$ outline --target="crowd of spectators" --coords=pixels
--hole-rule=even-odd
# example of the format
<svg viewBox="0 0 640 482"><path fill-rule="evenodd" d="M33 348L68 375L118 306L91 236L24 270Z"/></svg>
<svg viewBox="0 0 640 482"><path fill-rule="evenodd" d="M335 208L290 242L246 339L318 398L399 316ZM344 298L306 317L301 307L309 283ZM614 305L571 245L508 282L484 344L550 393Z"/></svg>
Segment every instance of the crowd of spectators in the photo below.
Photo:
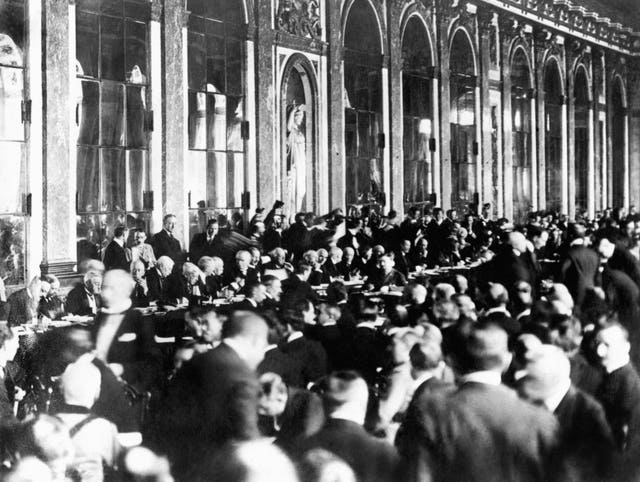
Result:
<svg viewBox="0 0 640 482"><path fill-rule="evenodd" d="M0 389L0 445L4 480L59 480L390 481L637 480L640 469L640 214L619 209L602 212L596 220L572 219L552 213L533 213L520 225L492 217L490 204L465 213L413 207L402 220L393 210L385 216L367 208L347 217L338 209L324 216L300 212L290 226L278 215L278 204L268 214L260 208L245 225L212 218L185 248L177 237L175 216L165 215L162 230L148 239L145 232L118 227L100 259L84 259L78 268L83 278L64 297L55 275L41 276L0 302Z"/></svg>

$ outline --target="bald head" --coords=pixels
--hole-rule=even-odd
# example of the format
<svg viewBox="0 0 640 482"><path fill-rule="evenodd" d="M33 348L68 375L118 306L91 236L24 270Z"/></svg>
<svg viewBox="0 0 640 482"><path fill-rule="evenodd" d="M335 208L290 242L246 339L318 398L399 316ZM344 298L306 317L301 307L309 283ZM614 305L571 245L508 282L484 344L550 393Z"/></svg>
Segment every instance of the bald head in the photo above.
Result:
<svg viewBox="0 0 640 482"><path fill-rule="evenodd" d="M509 296L506 288L502 284L496 283L491 283L488 290L487 305L490 307L502 307L506 306L509 300Z"/></svg>
<svg viewBox="0 0 640 482"><path fill-rule="evenodd" d="M90 362L83 359L80 360L67 366L60 379L60 387L66 404L84 406L82 407L91 408L99 395L101 383L101 375L99 369Z"/></svg>
<svg viewBox="0 0 640 482"><path fill-rule="evenodd" d="M262 317L252 312L246 311L236 311L231 316L224 324L222 330L222 339L229 340L231 345L240 348L239 356L253 369L257 368L258 364L262 361L267 344L268 326Z"/></svg>
<svg viewBox="0 0 640 482"><path fill-rule="evenodd" d="M527 248L527 242L526 238L524 234L516 231L513 231L508 234L507 244L517 251L521 254L525 252Z"/></svg>
<svg viewBox="0 0 640 482"><path fill-rule="evenodd" d="M502 327L495 323L491 322L482 322L473 325L469 334L466 339L465 345L459 360L460 368L464 373L468 373L478 371L497 371L501 373L508 365L510 361L510 354L508 348L508 336L506 331Z"/></svg>
<svg viewBox="0 0 640 482"><path fill-rule="evenodd" d="M130 274L123 270L118 269L107 271L105 274L102 282L101 297L103 304L106 308L112 308L126 303L130 298L130 296L135 286L135 282Z"/></svg>

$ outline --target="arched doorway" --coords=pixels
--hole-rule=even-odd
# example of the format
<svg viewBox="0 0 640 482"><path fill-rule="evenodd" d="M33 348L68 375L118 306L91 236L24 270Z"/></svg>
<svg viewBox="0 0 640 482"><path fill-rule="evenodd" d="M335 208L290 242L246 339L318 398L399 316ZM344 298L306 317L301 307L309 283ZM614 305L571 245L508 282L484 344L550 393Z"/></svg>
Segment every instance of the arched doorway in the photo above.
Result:
<svg viewBox="0 0 640 482"><path fill-rule="evenodd" d="M613 207L620 207L624 206L625 202L624 196L625 192L624 186L626 181L625 176L625 151L626 147L625 132L625 108L621 80L618 78L613 81L611 104L611 151L612 155L611 170L611 197Z"/></svg>
<svg viewBox="0 0 640 482"><path fill-rule="evenodd" d="M316 158L316 104L317 90L315 76L308 60L300 54L294 54L284 68L281 90L281 159L279 171L281 198L285 204L282 211L290 218L298 212L315 211L317 196L315 190L317 185Z"/></svg>
<svg viewBox="0 0 640 482"><path fill-rule="evenodd" d="M512 127L512 135L513 195L513 216L515 222L523 222L532 207L532 172L531 149L531 102L530 98L531 82L531 75L528 60L522 48L518 48L513 56L511 68L511 78L512 82L511 93Z"/></svg>
<svg viewBox="0 0 640 482"><path fill-rule="evenodd" d="M575 210L576 216L586 213L588 206L589 146L589 86L586 72L584 67L579 67L576 72L574 86L574 146L575 168Z"/></svg>
<svg viewBox="0 0 640 482"><path fill-rule="evenodd" d="M402 75L403 117L404 203L406 207L418 204L426 204L430 198L430 194L434 192L433 151L429 148L430 142L434 137L433 116L432 79L430 75L431 61L431 47L425 25L416 15L408 20L404 31L402 49L403 70Z"/></svg>
<svg viewBox="0 0 640 482"><path fill-rule="evenodd" d="M562 209L562 144L563 140L562 133L562 107L564 102L560 70L556 59L551 59L546 65L544 73L545 141L545 187L546 209L560 212Z"/></svg>
<svg viewBox="0 0 640 482"><path fill-rule="evenodd" d="M380 137L382 130L382 86L381 77L382 57L379 27L374 10L367 0L355 0L349 11L345 29L344 42L344 82L346 169L346 202L348 206L359 205L379 206L384 204L382 152Z"/></svg>
<svg viewBox="0 0 640 482"><path fill-rule="evenodd" d="M451 142L451 206L461 212L465 212L469 205L473 202L476 191L476 159L478 152L478 146L476 136L476 115L475 111L476 97L476 81L474 55L470 39L464 30L458 30L454 35L451 45L450 68L450 108Z"/></svg>

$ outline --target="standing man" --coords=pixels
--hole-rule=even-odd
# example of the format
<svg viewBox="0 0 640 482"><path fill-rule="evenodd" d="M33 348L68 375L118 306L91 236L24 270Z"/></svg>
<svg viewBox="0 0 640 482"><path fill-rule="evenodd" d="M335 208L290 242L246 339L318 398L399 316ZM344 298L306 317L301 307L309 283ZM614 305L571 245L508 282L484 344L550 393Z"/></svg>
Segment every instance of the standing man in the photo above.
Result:
<svg viewBox="0 0 640 482"><path fill-rule="evenodd" d="M109 244L106 249L103 261L106 270L116 269L120 269L125 271L129 271L131 259L131 252L125 245L128 232L125 226L119 226L115 228L113 239Z"/></svg>
<svg viewBox="0 0 640 482"><path fill-rule="evenodd" d="M163 229L154 235L151 241L156 259L158 259L162 256L168 256L176 263L180 263L182 260L182 249L179 240L175 238L174 233L176 225L176 216L172 214L167 214L163 219Z"/></svg>
<svg viewBox="0 0 640 482"><path fill-rule="evenodd" d="M214 218L209 220L206 227L205 232L196 234L191 241L189 251L190 259L192 263L197 264L201 257L206 256L212 257L220 255L221 242L220 241L218 221Z"/></svg>

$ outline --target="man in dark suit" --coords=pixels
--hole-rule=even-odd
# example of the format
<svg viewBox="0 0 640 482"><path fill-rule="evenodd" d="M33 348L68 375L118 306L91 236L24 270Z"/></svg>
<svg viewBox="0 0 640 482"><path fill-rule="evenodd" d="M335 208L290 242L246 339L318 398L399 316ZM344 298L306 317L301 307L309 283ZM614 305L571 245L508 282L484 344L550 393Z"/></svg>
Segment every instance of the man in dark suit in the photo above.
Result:
<svg viewBox="0 0 640 482"><path fill-rule="evenodd" d="M543 406L556 415L560 426L563 454L567 461L567 471L577 480L608 480L615 451L613 437L602 406L594 398L572 385L570 375L571 368L569 360L562 350L552 345L541 345L528 353L523 377L518 380L519 390L522 397L532 402Z"/></svg>
<svg viewBox="0 0 640 482"><path fill-rule="evenodd" d="M514 291L517 282L524 281L533 286L533 275L521 255L527 250L527 244L525 236L521 233L517 232L511 232L508 236L507 241L502 252L497 254L491 262L487 263L483 275L483 281L490 281L501 284L510 291L511 298L515 298L516 293Z"/></svg>
<svg viewBox="0 0 640 482"><path fill-rule="evenodd" d="M255 268L251 267L251 262L252 258L250 252L245 250L239 250L235 256L235 264L228 267L225 266L225 272L223 276L223 284L227 285L237 293L246 294L246 287L260 282L260 277L259 273Z"/></svg>
<svg viewBox="0 0 640 482"><path fill-rule="evenodd" d="M394 269L395 261L391 255L383 255L380 259L379 263L380 267L375 273L371 275L371 279L367 283L372 286L372 289L379 290L383 287L404 287L407 283L406 279L402 273Z"/></svg>
<svg viewBox="0 0 640 482"><path fill-rule="evenodd" d="M588 293L592 291L597 284L598 269L600 265L600 260L598 254L593 250L585 246L585 226L577 224L571 224L569 230L571 238L569 247L565 256L561 263L560 275L562 283L566 285L573 298L576 307L581 307Z"/></svg>
<svg viewBox="0 0 640 482"><path fill-rule="evenodd" d="M342 260L338 267L339 274L344 277L345 281L349 281L359 270L357 265L355 262L356 253L354 248L348 246L343 249L343 255Z"/></svg>
<svg viewBox="0 0 640 482"><path fill-rule="evenodd" d="M7 304L4 308L9 326L14 326L26 323L30 323L32 319L36 318L39 304L41 297L47 293L42 291L42 283L38 277L34 277L27 286L11 294L7 300Z"/></svg>
<svg viewBox="0 0 640 482"><path fill-rule="evenodd" d="M208 221L205 232L196 234L191 241L189 251L189 256L192 263L197 264L201 257L206 256L212 257L216 256L220 256L220 252L222 245L219 234L219 228L217 219L213 218Z"/></svg>
<svg viewBox="0 0 640 482"><path fill-rule="evenodd" d="M609 269L622 271L630 277L640 290L640 262L625 248L616 245L613 239L605 233L598 233L595 246L602 259L606 264Z"/></svg>
<svg viewBox="0 0 640 482"><path fill-rule="evenodd" d="M287 279L282 282L282 291L283 289L282 302L283 306L293 306L297 300L304 299L308 299L313 301L317 301L317 296L310 285L307 281L312 272L313 267L305 261L300 261L298 265L296 272Z"/></svg>
<svg viewBox="0 0 640 482"><path fill-rule="evenodd" d="M408 276L409 272L413 270L413 264L410 259L409 255L412 245L410 241L405 239L400 242L400 246L398 250L394 252L395 269L405 276L405 278Z"/></svg>
<svg viewBox="0 0 640 482"><path fill-rule="evenodd" d="M227 442L252 439L259 436L258 423L258 400L260 389L255 373L256 368L262 359L267 345L268 327L261 317L253 313L237 311L223 324L222 343L214 349L195 356L181 368L169 387L167 396L159 413L161 446L167 451L176 475L184 480L192 480L187 473L201 460L214 454Z"/></svg>
<svg viewBox="0 0 640 482"><path fill-rule="evenodd" d="M131 253L125 245L128 231L124 226L115 227L113 239L106 248L103 261L106 270L116 269L120 269L125 271L129 271L131 259Z"/></svg>
<svg viewBox="0 0 640 482"><path fill-rule="evenodd" d="M558 424L552 414L518 399L515 393L501 384L501 376L511 358L508 348L508 335L502 328L493 323L478 323L472 326L454 357L455 367L461 375L459 387L452 392L440 393L428 398L418 409L416 416L406 419L398 434L396 445L406 461L407 472L402 480L529 481L553 480L557 476L558 448Z"/></svg>
<svg viewBox="0 0 640 482"><path fill-rule="evenodd" d="M100 293L102 282L102 275L96 271L89 271L84 275L83 282L75 286L68 294L65 305L65 311L70 314L81 316L92 316L96 314L100 303L98 295Z"/></svg>
<svg viewBox="0 0 640 482"><path fill-rule="evenodd" d="M146 272L144 263L140 260L132 262L131 273L135 285L131 295L131 299L134 307L148 307L150 302L149 297L149 290L146 278Z"/></svg>
<svg viewBox="0 0 640 482"><path fill-rule="evenodd" d="M346 220L346 231L345 235L338 239L336 246L344 250L346 247L350 247L357 251L361 245L366 244L370 246L372 244L372 240L362 232L362 222L360 219L353 218Z"/></svg>
<svg viewBox="0 0 640 482"><path fill-rule="evenodd" d="M342 249L336 247L332 247L329 252L329 257L326 262L322 266L322 283L330 283L332 278L336 278L340 276L343 276L341 272L340 265L342 261L343 253Z"/></svg>
<svg viewBox="0 0 640 482"><path fill-rule="evenodd" d="M608 421L611 427L616 445L619 451L634 453L640 445L640 377L630 361L629 355L630 349L627 331L619 323L613 323L600 330L596 336L596 352L606 373L602 383L596 393L596 397L602 404Z"/></svg>
<svg viewBox="0 0 640 482"><path fill-rule="evenodd" d="M174 233L176 225L176 217L171 214L167 214L163 219L163 229L154 235L150 244L152 245L156 259L158 259L162 256L168 256L176 263L182 262L182 249L179 240L175 238Z"/></svg>
<svg viewBox="0 0 640 482"><path fill-rule="evenodd" d="M161 304L173 304L179 296L180 286L179 276L173 272L174 264L173 260L167 256L162 256L157 261L155 266L147 271L146 275L146 279L148 290L148 297L149 301L155 301Z"/></svg>
<svg viewBox="0 0 640 482"><path fill-rule="evenodd" d="M130 297L134 287L134 282L129 274L121 270L113 270L105 273L101 293L102 307L93 326L93 336L95 343L96 357L108 365L116 376L120 377L138 392L153 390L159 378L161 366L161 354L155 342L153 325L151 321L143 318L139 311L133 310Z"/></svg>
<svg viewBox="0 0 640 482"><path fill-rule="evenodd" d="M261 309L262 304L266 297L266 289L264 285L260 283L254 283L245 287L245 299L233 305L233 309L246 311L259 312Z"/></svg>
<svg viewBox="0 0 640 482"><path fill-rule="evenodd" d="M385 441L378 439L367 433L363 427L368 403L368 388L366 383L357 373L350 371L335 372L323 382L323 400L327 421L320 431L298 444L294 452L295 458L299 460L308 452L315 449L323 449L331 452L346 462L354 472L359 482L380 482L400 480L398 476L399 459L396 450Z"/></svg>

